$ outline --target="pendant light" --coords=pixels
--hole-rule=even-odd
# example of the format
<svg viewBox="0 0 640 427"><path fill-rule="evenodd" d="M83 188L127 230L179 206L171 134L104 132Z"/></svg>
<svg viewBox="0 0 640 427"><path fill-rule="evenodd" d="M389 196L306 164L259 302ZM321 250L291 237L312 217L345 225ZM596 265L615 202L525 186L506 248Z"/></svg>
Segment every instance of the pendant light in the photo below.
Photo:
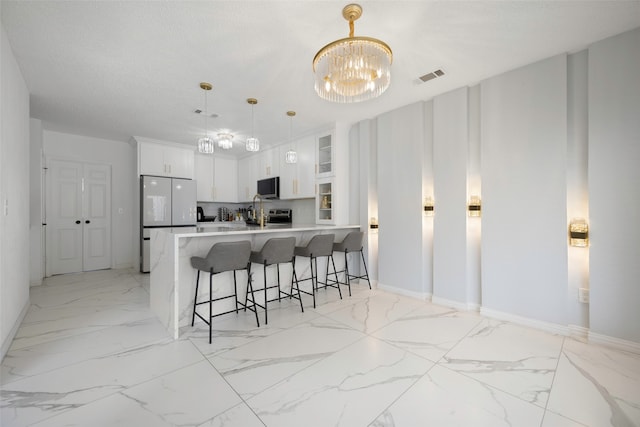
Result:
<svg viewBox="0 0 640 427"><path fill-rule="evenodd" d="M296 111L287 111L287 116L289 116L290 120L290 142L291 146L289 150L286 152L285 157L285 162L289 164L292 164L297 163L297 152L294 150L293 145L292 119L296 114Z"/></svg>
<svg viewBox="0 0 640 427"><path fill-rule="evenodd" d="M256 105L258 101L254 98L248 98L247 101L251 106L251 117L252 115L251 124L251 137L246 139L245 147L246 151L255 152L259 151L259 140L254 137L254 105Z"/></svg>
<svg viewBox="0 0 640 427"><path fill-rule="evenodd" d="M315 77L315 90L320 97L331 102L344 103L360 102L378 97L389 87L391 74L392 52L389 46L381 40L369 37L360 37L354 36L354 23L362 14L362 7L357 4L349 4L343 8L342 15L349 23L349 37L333 41L322 48L313 59L313 69Z"/></svg>
<svg viewBox="0 0 640 427"><path fill-rule="evenodd" d="M223 148L221 149L227 150L231 149L233 146L233 135L226 133L220 133L219 132L217 142L218 140L218 147Z"/></svg>
<svg viewBox="0 0 640 427"><path fill-rule="evenodd" d="M207 92L212 90L212 84L205 82L200 82L200 88L203 89L205 97L205 109L204 113L205 121L205 133L204 137L199 138L198 143L198 152L206 154L212 154L214 151L214 141L208 136L207 121L208 112L207 105Z"/></svg>

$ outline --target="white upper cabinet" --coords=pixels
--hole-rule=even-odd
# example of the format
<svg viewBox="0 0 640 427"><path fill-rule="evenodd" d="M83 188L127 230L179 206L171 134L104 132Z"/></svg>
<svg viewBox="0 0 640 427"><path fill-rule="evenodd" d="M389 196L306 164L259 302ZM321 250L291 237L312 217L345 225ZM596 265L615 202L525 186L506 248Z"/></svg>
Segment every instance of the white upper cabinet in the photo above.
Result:
<svg viewBox="0 0 640 427"><path fill-rule="evenodd" d="M238 163L236 159L229 158L215 157L214 160L214 201L219 202L238 202Z"/></svg>
<svg viewBox="0 0 640 427"><path fill-rule="evenodd" d="M279 169L280 165L279 158L279 150L276 146L276 148L266 150L261 152L257 155L258 161L258 172L257 179L262 179L274 177L281 175Z"/></svg>
<svg viewBox="0 0 640 427"><path fill-rule="evenodd" d="M317 138L317 158L316 171L317 177L325 177L334 175L335 169L333 139L334 139L332 133L325 133L319 135Z"/></svg>
<svg viewBox="0 0 640 427"><path fill-rule="evenodd" d="M213 156L205 154L195 154L195 175L197 191L197 201L202 202L213 202L215 197L214 190L214 165Z"/></svg>
<svg viewBox="0 0 640 427"><path fill-rule="evenodd" d="M234 203L238 201L237 176L237 160L230 158L215 157L211 155L197 154L195 162L195 173L197 184L197 200L200 202L230 202Z"/></svg>
<svg viewBox="0 0 640 427"><path fill-rule="evenodd" d="M314 193L315 178L315 137L311 136L297 140L292 143L285 144L280 147L279 157L280 161L280 199L288 199L314 198ZM292 148L297 152L297 163L293 164L289 164L285 162L285 153Z"/></svg>
<svg viewBox="0 0 640 427"><path fill-rule="evenodd" d="M257 192L257 179L258 163L258 155L253 155L243 158L238 161L238 202L250 202Z"/></svg>
<svg viewBox="0 0 640 427"><path fill-rule="evenodd" d="M194 149L190 148L183 148L151 142L139 141L139 173L142 175L153 175L173 177L193 179L194 161Z"/></svg>

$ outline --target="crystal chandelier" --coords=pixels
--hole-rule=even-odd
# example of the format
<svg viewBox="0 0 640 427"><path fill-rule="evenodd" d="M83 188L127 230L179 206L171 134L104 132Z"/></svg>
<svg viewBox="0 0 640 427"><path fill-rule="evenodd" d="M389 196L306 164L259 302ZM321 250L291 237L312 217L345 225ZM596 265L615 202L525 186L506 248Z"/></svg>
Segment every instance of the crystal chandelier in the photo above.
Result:
<svg viewBox="0 0 640 427"><path fill-rule="evenodd" d="M248 98L247 101L251 106L252 115L251 126L251 137L246 139L245 147L246 151L254 152L259 151L259 140L254 137L254 105L256 105L258 101L254 98Z"/></svg>
<svg viewBox="0 0 640 427"><path fill-rule="evenodd" d="M233 135L226 133L220 133L219 132L217 142L218 140L218 147L227 150L231 149L233 146Z"/></svg>
<svg viewBox="0 0 640 427"><path fill-rule="evenodd" d="M292 164L297 163L297 153L293 148L293 141L292 122L292 118L296 115L295 111L287 111L287 116L289 116L290 120L290 141L291 147L285 154L285 162L289 164Z"/></svg>
<svg viewBox="0 0 640 427"><path fill-rule="evenodd" d="M359 102L374 98L380 95L390 86L390 69L392 61L392 51L387 44L377 39L368 37L354 37L354 23L362 14L362 7L357 4L349 4L343 8L342 15L349 23L350 30L349 37L337 40L324 46L315 56L313 60L313 69L315 76L315 90L320 97L329 101L343 103Z"/></svg>
<svg viewBox="0 0 640 427"><path fill-rule="evenodd" d="M210 154L214 152L214 141L208 136L207 123L207 118L208 114L207 107L207 92L212 89L212 84L205 82L201 82L200 87L204 90L205 98L205 109L204 113L205 121L205 133L204 137L199 138L198 143L198 152L206 154Z"/></svg>

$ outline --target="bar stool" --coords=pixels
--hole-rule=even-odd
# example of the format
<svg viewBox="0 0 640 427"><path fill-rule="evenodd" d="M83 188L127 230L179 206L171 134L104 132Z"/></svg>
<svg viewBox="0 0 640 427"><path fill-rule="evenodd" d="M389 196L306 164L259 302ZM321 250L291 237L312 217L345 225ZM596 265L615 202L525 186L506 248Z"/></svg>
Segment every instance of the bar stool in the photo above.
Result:
<svg viewBox="0 0 640 427"><path fill-rule="evenodd" d="M351 296L351 279L366 279L371 290L371 286L363 252L362 242L364 233L360 231L354 231L347 234L343 241L338 243L334 243L333 247L333 251L338 252L344 252L344 270L335 271L335 265L334 263L335 280L331 279L331 282L348 285L349 291L349 296ZM347 256L350 252L355 252L359 251L361 255L365 273L364 275L354 275L349 272ZM345 282L340 282L339 283L337 273L345 273ZM328 274L328 265L327 268L327 281L329 281ZM333 263L333 254L331 257Z"/></svg>
<svg viewBox="0 0 640 427"><path fill-rule="evenodd" d="M238 312L239 307L248 308L255 313L257 325L259 326L257 311L256 306L251 306L247 307L245 298L245 305L238 301L236 271L243 270L247 270L247 293L253 293L251 281L250 263L251 245L249 241L238 241L240 242L217 243L212 246L205 258L199 257L191 257L190 261L193 268L197 269L196 285L192 321L193 327L196 315L209 325L209 344L212 340L212 318L233 312ZM233 271L234 286L234 293L229 295L213 298L213 291L212 281L214 275L229 271ZM197 302L200 273L202 271L209 273L209 299L205 301ZM235 309L221 313L213 314L212 303L229 298L235 298ZM197 306L202 304L209 304L209 313L208 320L196 311Z"/></svg>
<svg viewBox="0 0 640 427"><path fill-rule="evenodd" d="M267 241L259 252L251 252L250 263L263 264L263 273L264 287L255 291L264 290L264 306L256 303L254 294L252 292L252 305L265 309L265 324L269 323L267 311L268 302L281 301L282 294L299 300L302 312L304 312L303 308L297 279L295 271L295 259L294 255L295 243L295 237L285 237L281 238L272 238ZM289 293L282 291L280 284L280 272L279 265L286 263L292 263L292 285ZM273 285L267 285L267 266L276 265L277 277L277 283ZM267 294L268 289L274 288L278 288L278 296L269 300ZM296 294L294 294L293 284L294 280L296 285ZM245 307L248 303L248 293L245 302Z"/></svg>
<svg viewBox="0 0 640 427"><path fill-rule="evenodd" d="M310 277L297 280L299 282L311 280L312 286L311 293L300 289L300 292L313 296L313 307L316 307L315 293L319 288L333 287L338 289L341 300L342 298L341 291L337 280L330 284L328 280L324 282L322 287L318 287L318 278L317 257L327 257L327 277L328 275L329 260L333 263L332 253L333 249L334 234L320 234L313 237L305 247L295 247L294 256L308 257L310 264ZM332 265L335 273L335 264ZM315 263L315 272L314 270Z"/></svg>

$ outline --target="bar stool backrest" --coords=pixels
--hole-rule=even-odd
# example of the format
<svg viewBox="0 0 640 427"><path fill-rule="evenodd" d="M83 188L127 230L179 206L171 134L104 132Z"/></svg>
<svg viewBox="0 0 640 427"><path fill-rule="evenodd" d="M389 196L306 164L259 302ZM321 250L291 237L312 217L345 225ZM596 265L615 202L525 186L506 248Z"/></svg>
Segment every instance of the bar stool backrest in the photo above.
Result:
<svg viewBox="0 0 640 427"><path fill-rule="evenodd" d="M363 231L353 231L348 234L341 243L338 243L334 245L333 249L337 251L344 252L351 252L358 251L362 249Z"/></svg>
<svg viewBox="0 0 640 427"><path fill-rule="evenodd" d="M217 243L213 245L206 257L207 262L213 270L213 273L235 270L241 270L247 268L251 252L251 245L249 241L240 241L236 242L229 242Z"/></svg>
<svg viewBox="0 0 640 427"><path fill-rule="evenodd" d="M260 252L260 257L262 262L266 261L267 266L268 265L283 263L287 263L292 261L295 248L295 237L285 237L281 238L271 238L266 242Z"/></svg>
<svg viewBox="0 0 640 427"><path fill-rule="evenodd" d="M308 256L312 255L315 257L319 257L328 256L332 255L335 234L320 234L314 236L309 242L306 247L304 251Z"/></svg>

